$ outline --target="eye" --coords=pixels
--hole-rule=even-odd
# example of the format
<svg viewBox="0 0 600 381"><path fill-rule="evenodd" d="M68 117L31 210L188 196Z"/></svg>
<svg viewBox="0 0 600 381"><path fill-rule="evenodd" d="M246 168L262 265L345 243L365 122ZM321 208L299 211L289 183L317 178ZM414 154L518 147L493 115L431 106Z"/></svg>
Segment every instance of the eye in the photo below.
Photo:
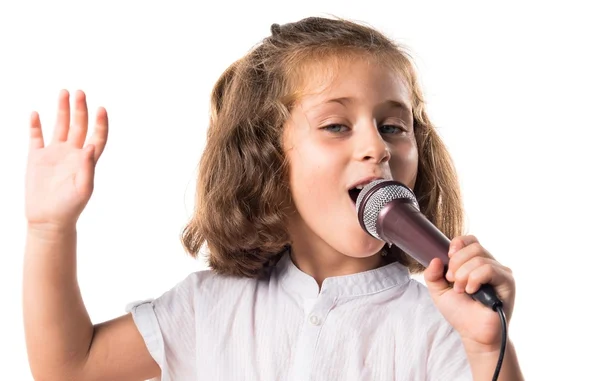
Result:
<svg viewBox="0 0 600 381"><path fill-rule="evenodd" d="M340 133L349 131L349 129L347 126L340 124L331 124L321 128L323 130L333 133Z"/></svg>
<svg viewBox="0 0 600 381"><path fill-rule="evenodd" d="M380 133L385 134L398 134L406 132L406 130L402 127L397 125L385 124L386 125L381 125L379 128Z"/></svg>

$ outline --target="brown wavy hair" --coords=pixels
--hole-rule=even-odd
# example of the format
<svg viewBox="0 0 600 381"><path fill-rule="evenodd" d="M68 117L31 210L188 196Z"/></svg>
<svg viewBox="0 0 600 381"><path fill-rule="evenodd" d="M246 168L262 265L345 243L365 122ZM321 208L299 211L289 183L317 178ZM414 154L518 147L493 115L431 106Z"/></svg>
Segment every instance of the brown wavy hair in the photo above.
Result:
<svg viewBox="0 0 600 381"><path fill-rule="evenodd" d="M419 157L417 178L414 191L418 199L422 213L449 237L461 235L463 227L463 212L457 175L449 154L426 113L423 96L410 55L406 49L371 27L347 20L312 17L284 25L272 24L270 35L227 69L216 82L211 95L211 112L206 144L199 166L194 213L182 233L182 242L189 255L197 257L202 247L207 246L209 266L218 273L237 276L257 277L275 263L290 243L286 227L286 218L293 209L290 192L286 159L282 146L283 127L296 100L301 96L298 86L303 67L320 59L348 57L354 55L374 58L397 69L411 87L415 134ZM387 257L401 262L413 272L420 272L424 268L394 246Z"/></svg>

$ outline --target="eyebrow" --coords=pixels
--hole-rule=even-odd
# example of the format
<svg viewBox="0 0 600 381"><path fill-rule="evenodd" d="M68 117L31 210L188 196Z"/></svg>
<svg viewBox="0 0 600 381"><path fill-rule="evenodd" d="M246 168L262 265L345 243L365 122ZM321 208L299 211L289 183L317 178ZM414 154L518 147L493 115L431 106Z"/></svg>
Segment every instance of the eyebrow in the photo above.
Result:
<svg viewBox="0 0 600 381"><path fill-rule="evenodd" d="M399 108L405 110L410 110L410 109L406 104L406 103L399 101L390 99L382 103L380 106L387 106L393 108ZM328 100L324 102L324 104L333 103L338 103L344 106L348 103L352 103L354 100L354 98L348 97L340 97L338 98L333 98Z"/></svg>

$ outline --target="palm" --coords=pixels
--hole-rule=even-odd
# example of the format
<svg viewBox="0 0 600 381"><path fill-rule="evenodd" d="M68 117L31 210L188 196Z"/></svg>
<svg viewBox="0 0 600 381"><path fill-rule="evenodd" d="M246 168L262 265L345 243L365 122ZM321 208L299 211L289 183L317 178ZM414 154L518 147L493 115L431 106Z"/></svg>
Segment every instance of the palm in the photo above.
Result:
<svg viewBox="0 0 600 381"><path fill-rule="evenodd" d="M26 216L29 222L40 222L45 219L58 220L64 220L80 213L91 195L91 184L87 184L82 180L84 171L90 171L82 151L59 143L31 155L28 164L26 195ZM61 209L56 209L56 205L62 205Z"/></svg>
<svg viewBox="0 0 600 381"><path fill-rule="evenodd" d="M106 142L108 125L105 110L99 110L95 131L89 142L93 150L83 146L87 133L87 106L85 102L85 95L81 92L77 93L73 126L70 125L69 94L64 90L60 96L58 118L52 142L45 147L38 116L34 113L31 123L31 139L26 178L26 216L29 223L49 223L61 225L75 223L92 195L95 163L101 154Z"/></svg>
<svg viewBox="0 0 600 381"><path fill-rule="evenodd" d="M463 338L471 340L481 344L490 344L499 342L501 332L500 321L497 313L465 294L456 293L453 289L449 289L435 300L438 308L442 313L447 321L456 329Z"/></svg>
<svg viewBox="0 0 600 381"><path fill-rule="evenodd" d="M471 349L475 348L489 350L494 350L501 342L501 319L497 312L473 299L465 291L470 290L475 291L485 284L492 286L503 305L507 323L510 321L514 306L515 294L515 285L511 270L497 262L490 253L482 247L474 236L457 236L451 242L449 252L449 260L446 268L441 259L437 258L431 261L424 274L429 291L436 306L448 322L460 335L464 343L472 344Z"/></svg>

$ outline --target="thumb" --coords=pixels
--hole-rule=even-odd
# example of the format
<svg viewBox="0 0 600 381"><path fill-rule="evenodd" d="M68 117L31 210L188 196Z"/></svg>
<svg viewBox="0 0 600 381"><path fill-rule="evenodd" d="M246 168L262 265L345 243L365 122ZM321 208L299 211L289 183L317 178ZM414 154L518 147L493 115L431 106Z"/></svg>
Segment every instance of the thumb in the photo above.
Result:
<svg viewBox="0 0 600 381"><path fill-rule="evenodd" d="M424 279L432 297L435 299L451 288L450 284L445 278L443 262L438 258L436 258L431 261L429 265L424 272Z"/></svg>

